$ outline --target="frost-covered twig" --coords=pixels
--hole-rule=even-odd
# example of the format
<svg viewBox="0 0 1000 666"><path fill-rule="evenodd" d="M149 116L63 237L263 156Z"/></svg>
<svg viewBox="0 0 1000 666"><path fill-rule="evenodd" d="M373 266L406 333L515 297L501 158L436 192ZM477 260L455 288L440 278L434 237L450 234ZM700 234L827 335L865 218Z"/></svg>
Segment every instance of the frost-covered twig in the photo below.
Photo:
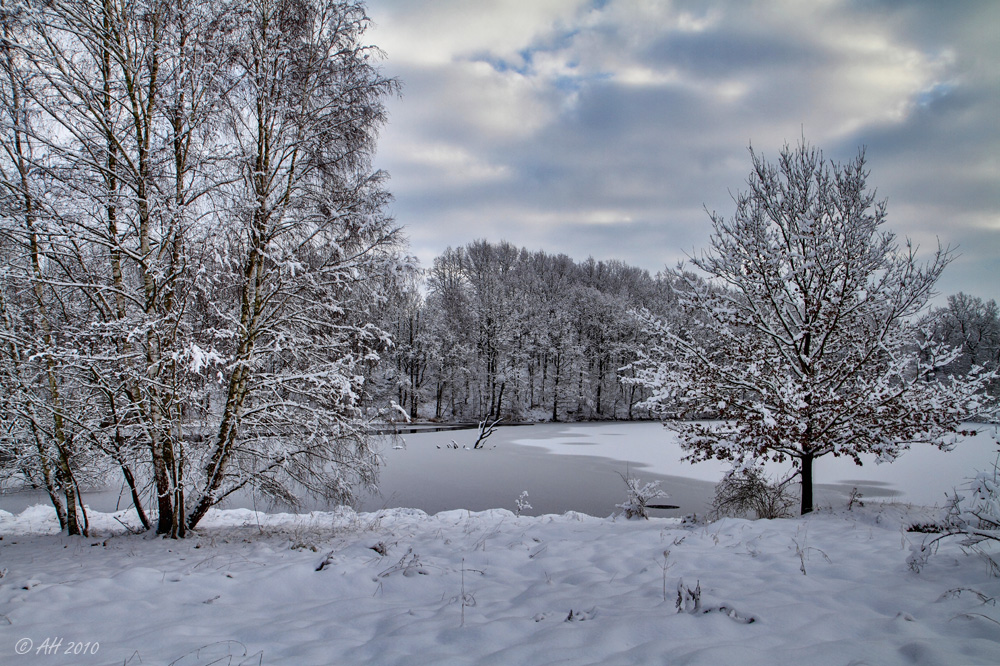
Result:
<svg viewBox="0 0 1000 666"><path fill-rule="evenodd" d="M821 554L828 563L832 564L832 561L826 553L820 549L805 545L806 539L806 534L803 537L803 544L799 544L799 540L792 538L796 548L796 553L800 560L800 570L803 575L807 575L805 563L808 556L809 551L815 551Z"/></svg>
<svg viewBox="0 0 1000 666"><path fill-rule="evenodd" d="M525 511L533 508L528 501L528 491L522 491L522 492L517 500L515 500L516 510L516 515L519 516Z"/></svg>
<svg viewBox="0 0 1000 666"><path fill-rule="evenodd" d="M665 603L667 599L667 586L666 582L667 578L666 573L673 565L668 563L668 559L671 551L668 549L663 551L663 560L662 564L657 560L657 564L661 569L663 574L662 587L663 599Z"/></svg>

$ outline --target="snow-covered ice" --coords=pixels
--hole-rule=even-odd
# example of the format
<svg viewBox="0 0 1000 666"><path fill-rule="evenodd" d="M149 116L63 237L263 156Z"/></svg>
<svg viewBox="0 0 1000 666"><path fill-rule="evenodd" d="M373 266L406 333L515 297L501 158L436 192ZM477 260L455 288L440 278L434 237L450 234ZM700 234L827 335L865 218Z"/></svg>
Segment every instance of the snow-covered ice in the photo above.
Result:
<svg viewBox="0 0 1000 666"><path fill-rule="evenodd" d="M963 427L978 434L968 437L955 435L956 446L948 452L927 444L915 444L894 462L878 464L874 455L861 455L864 465L858 466L849 458L829 455L816 459L814 475L820 504L838 504L856 485L869 497L890 497L896 500L923 505L943 505L956 486L977 471L990 469L997 458L997 448L992 436L995 426L969 423ZM611 422L603 423L551 424L521 429L512 435L512 443L539 447L556 454L583 454L629 461L640 470L638 476L648 473L682 476L691 480L717 483L729 468L729 463L714 460L691 464L680 461L686 454L681 448L677 435L656 422ZM781 478L790 472L790 463L767 463L768 474ZM670 493L669 484L665 483L663 488ZM689 507L693 512L701 507Z"/></svg>
<svg viewBox="0 0 1000 666"><path fill-rule="evenodd" d="M0 510L0 663L7 664L542 664L1000 664L1000 579L990 577L983 559L947 541L918 574L907 567L910 547L925 535L903 531L905 525L933 518L932 512L894 504L868 506L777 521L724 520L687 526L677 519L618 520L573 513L526 518L501 509L480 512L448 511L432 515L399 508L361 515L350 511L266 515L243 509L210 512L197 533L182 542L123 533L130 514L92 514L92 537L61 537L51 507L35 506L17 515ZM55 655L37 651L47 638L77 645L100 643L96 655ZM700 613L677 612L676 602L679 581L701 592Z"/></svg>
<svg viewBox="0 0 1000 666"><path fill-rule="evenodd" d="M575 510L602 517L611 514L623 499L624 487L619 475L627 472L645 482L659 480L670 498L667 502L681 507L677 512L660 514L667 518L708 511L716 485L730 467L727 462L709 461L692 464L681 460L685 456L676 434L653 422L608 422L600 423L542 424L529 427L501 427L487 442L487 450L471 451L447 449L451 439L472 445L473 431L406 434L406 448L385 450L387 462L381 477L382 496L364 499L361 508L369 511L387 507L418 507L430 513L457 508L480 510L499 507L513 509L519 492L528 491L534 514ZM883 498L924 505L945 505L947 495L976 471L990 469L998 454L988 426L967 425L984 431L973 437L960 437L954 450L945 453L928 444L915 445L892 464L876 464L873 456L864 456L865 464L860 467L846 457L823 456L815 464L817 506L841 506L856 486L868 499ZM767 473L781 478L790 472L790 464L769 463Z"/></svg>

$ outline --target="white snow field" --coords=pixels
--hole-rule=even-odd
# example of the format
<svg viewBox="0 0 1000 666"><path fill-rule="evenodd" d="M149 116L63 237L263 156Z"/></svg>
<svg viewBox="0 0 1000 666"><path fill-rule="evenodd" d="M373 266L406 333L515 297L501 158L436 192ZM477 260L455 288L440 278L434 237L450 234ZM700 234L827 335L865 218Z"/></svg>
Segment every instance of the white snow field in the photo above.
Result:
<svg viewBox="0 0 1000 666"><path fill-rule="evenodd" d="M869 504L862 508L818 512L805 518L768 521L727 520L686 526L679 519L625 520L575 514L519 517L507 510L424 512L402 509L360 514L350 511L263 515L246 509L212 510L196 533L181 542L124 532L130 513L92 513L92 537L60 536L52 508L36 505L16 515L0 510L0 664L208 665L213 664L520 664L672 664L949 665L1000 663L1000 579L990 576L984 559L947 540L918 573L907 566L912 547L926 536L904 531L906 525L935 518L937 512L899 504ZM688 593L679 612L676 603L680 580Z"/></svg>

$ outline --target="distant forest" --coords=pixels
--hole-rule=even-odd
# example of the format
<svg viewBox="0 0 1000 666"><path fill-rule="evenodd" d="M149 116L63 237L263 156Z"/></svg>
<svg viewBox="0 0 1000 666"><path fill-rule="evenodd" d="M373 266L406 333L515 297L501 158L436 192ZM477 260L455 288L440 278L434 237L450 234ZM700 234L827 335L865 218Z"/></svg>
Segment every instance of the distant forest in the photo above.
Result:
<svg viewBox="0 0 1000 666"><path fill-rule="evenodd" d="M643 309L671 321L684 316L675 296L684 283L668 270L655 275L619 261L577 261L565 255L520 249L509 243L480 240L458 248L448 248L421 276L395 292L387 306L384 328L392 334L395 345L377 376L378 392L396 401L411 418L451 421L490 419L571 421L650 418L650 412L640 405L647 396L644 387L628 382L635 374L631 366L647 347L649 336L633 313ZM960 354L940 374L965 373L974 363L996 368L1000 362L1000 313L996 303L960 293L949 297L945 306L933 310L925 320L926 335L956 347Z"/></svg>

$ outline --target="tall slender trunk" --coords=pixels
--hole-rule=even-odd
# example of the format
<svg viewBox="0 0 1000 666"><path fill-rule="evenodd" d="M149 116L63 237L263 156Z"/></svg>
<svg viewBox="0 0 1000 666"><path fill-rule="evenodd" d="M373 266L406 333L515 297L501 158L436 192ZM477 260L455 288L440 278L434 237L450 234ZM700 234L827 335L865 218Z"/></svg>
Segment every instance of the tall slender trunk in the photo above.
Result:
<svg viewBox="0 0 1000 666"><path fill-rule="evenodd" d="M4 23L3 65L11 83L10 113L12 118L15 167L18 173L23 219L28 240L32 289L44 351L41 357L45 372L49 399L51 403L52 429L51 436L56 449L54 476L56 489L65 496L65 527L70 535L85 534L85 509L80 505L79 510L84 513L82 521L78 509L76 484L71 464L72 442L66 433L64 418L64 403L59 384L58 370L54 355L55 339L46 301L41 257L42 249L37 227L36 205L31 189L29 175L27 114L22 97L21 83L15 73L15 66L10 48L13 38L8 24Z"/></svg>
<svg viewBox="0 0 1000 666"><path fill-rule="evenodd" d="M101 100L102 124L104 128L105 156L103 173L107 235L113 304L109 304L108 317L119 324L114 337L115 350L118 358L128 359L133 351L133 346L129 335L122 329L128 316L125 284L122 262L123 251L121 246L118 224L119 204L118 147L114 128L112 78L111 3L107 0L102 2L102 21L100 69L102 77L102 96ZM151 524L143 506L136 479L124 454L126 444L121 425L122 417L117 409L113 391L106 390L109 414L115 429L112 444L114 448L112 456L118 463L133 500L133 505L144 529L150 529ZM141 401L141 388L131 379L124 384L123 390L129 401L135 405ZM95 381L100 384L98 373L94 369Z"/></svg>
<svg viewBox="0 0 1000 666"><path fill-rule="evenodd" d="M192 530L218 500L216 493L221 487L225 472L238 436L238 422L248 390L251 372L249 367L254 341L253 336L247 336L240 350L236 364L228 385L227 398L222 418L217 435L215 447L206 470L206 480L200 499L186 519L186 528Z"/></svg>
<svg viewBox="0 0 1000 666"><path fill-rule="evenodd" d="M602 399L603 375L603 361L599 361L598 366L597 379L597 383L595 395L595 411L598 416L603 416Z"/></svg>
<svg viewBox="0 0 1000 666"><path fill-rule="evenodd" d="M141 524L145 530L150 529L151 524L144 510L137 483L134 475L129 465L121 456L118 461L124 477L129 488L134 507Z"/></svg>
<svg viewBox="0 0 1000 666"><path fill-rule="evenodd" d="M554 378L553 387L552 410L552 421L556 423L559 419L558 415L559 397L559 389L561 374L561 353L556 353L554 360Z"/></svg>
<svg viewBox="0 0 1000 666"><path fill-rule="evenodd" d="M442 418L443 398L445 387L445 382L439 380L438 383L436 393L435 416L436 420Z"/></svg>
<svg viewBox="0 0 1000 666"><path fill-rule="evenodd" d="M164 381L167 376L165 368L170 359L164 356L164 335L171 336L150 323L170 314L163 299L170 285L161 284L159 274L160 262L164 260L160 252L170 240L169 233L162 239L155 232L152 196L155 192L152 149L154 119L160 99L161 85L159 74L163 29L163 15L155 12L146 17L151 31L146 54L132 53L127 40L117 42L116 46L122 51L125 62L122 73L132 125L131 130L136 151L135 194L139 253L138 262L143 299L143 311L147 324L144 346L144 384L140 403L144 412L158 506L157 533L178 537L182 536L182 520L177 514L176 498L178 493L174 437L175 425L170 412L174 399ZM148 78L143 82L142 73Z"/></svg>
<svg viewBox="0 0 1000 666"><path fill-rule="evenodd" d="M42 477L42 484L56 512L61 529L68 529L68 514L62 497L59 493L59 486L50 456L41 432L37 423L38 415L33 413L28 416L28 426L31 432L35 451ZM21 375L23 363L21 351L14 341L9 340L6 351L11 361L18 392L27 395L31 390L25 383ZM0 313L8 330L14 330L9 319L4 300L0 291ZM31 405L32 413L35 408Z"/></svg>
<svg viewBox="0 0 1000 666"><path fill-rule="evenodd" d="M220 488L238 436L238 425L253 374L251 366L262 314L265 277L265 256L270 212L267 202L266 174L270 169L269 156L266 151L271 137L262 129L259 137L254 184L258 205L250 231L251 246L243 272L243 288L241 292L240 338L233 369L228 384L226 401L216 440L215 448L206 469L206 481L198 502L187 518L186 527L192 530L218 500L216 493Z"/></svg>

